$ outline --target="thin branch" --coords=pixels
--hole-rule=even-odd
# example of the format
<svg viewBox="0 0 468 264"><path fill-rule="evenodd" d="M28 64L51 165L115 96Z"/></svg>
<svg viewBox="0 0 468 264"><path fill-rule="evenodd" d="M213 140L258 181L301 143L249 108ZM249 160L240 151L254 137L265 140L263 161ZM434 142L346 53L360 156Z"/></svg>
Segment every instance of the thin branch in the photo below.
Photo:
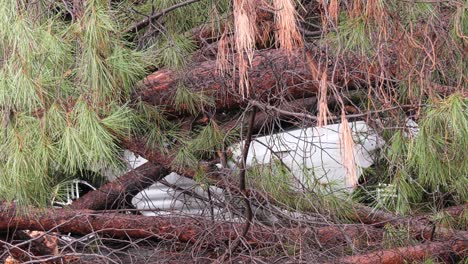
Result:
<svg viewBox="0 0 468 264"><path fill-rule="evenodd" d="M255 106L262 110L267 111L274 111L279 113L285 116L290 116L302 119L308 119L316 121L318 117L314 115L303 113L293 112L281 109L270 105L264 104L254 100L250 101L250 103ZM396 106L378 110L365 112L366 113L354 114L346 115L346 118L354 118L367 116L371 114L381 113L384 112L389 111L400 108L405 108L409 109L418 107L425 106L424 104L422 105L406 105ZM330 116L327 120L338 120L342 118L335 116Z"/></svg>
<svg viewBox="0 0 468 264"><path fill-rule="evenodd" d="M245 213L246 221L242 235L243 236L238 236L231 246L225 252L220 258L221 262L225 262L227 257L229 253L235 251L238 247L240 245L241 239L245 237L249 232L253 217L253 214L251 205L250 200L247 194L246 187L246 169L247 157L248 153L252 140L254 123L257 110L257 106L252 106L249 119L248 128L246 139L244 143L244 147L242 153L242 160L239 166L240 171L239 176L239 189L242 194L245 205Z"/></svg>
<svg viewBox="0 0 468 264"><path fill-rule="evenodd" d="M255 116L257 111L257 107L253 106L251 111L250 116L248 127L247 136L244 147L242 155L242 163L240 164L239 187L244 196L245 205L246 209L246 220L247 220L243 235L244 237L248 233L249 229L252 219L252 209L250 204L250 200L247 198L246 191L246 169L247 157L250 146L252 141L253 129L255 121Z"/></svg>
<svg viewBox="0 0 468 264"><path fill-rule="evenodd" d="M154 21L168 13L177 9L193 3L199 2L201 0L189 0L178 4L176 4L161 11L155 14L150 16L139 22L126 29L123 33L125 35L131 33L135 33L139 31L147 26Z"/></svg>

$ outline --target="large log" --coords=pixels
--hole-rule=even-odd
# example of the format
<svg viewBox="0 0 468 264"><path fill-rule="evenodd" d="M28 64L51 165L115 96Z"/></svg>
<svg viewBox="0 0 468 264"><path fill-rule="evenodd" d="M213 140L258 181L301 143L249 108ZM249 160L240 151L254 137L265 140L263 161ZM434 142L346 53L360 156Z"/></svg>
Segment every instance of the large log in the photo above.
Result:
<svg viewBox="0 0 468 264"><path fill-rule="evenodd" d="M239 106L243 103L243 99L233 87L238 80L237 76L223 76L218 73L216 61L212 60L189 66L183 74L172 70L166 69L159 70L148 76L135 86L134 100L140 100L156 106L165 106L170 113L178 112L174 107L175 94L179 85L184 84L194 91L201 91L214 97L216 104L216 109L234 108ZM284 50L275 49L256 52L249 73L251 96L259 99L281 95L281 98L301 98L310 96L317 92L317 79L312 75L305 56L305 52L301 50L296 50L288 54Z"/></svg>
<svg viewBox="0 0 468 264"><path fill-rule="evenodd" d="M158 216L151 217L138 215L127 215L115 213L104 213L92 210L46 209L27 208L26 212L17 210L14 205L0 204L0 230L9 232L21 230L32 230L49 231L82 235L94 233L109 237L126 239L131 238L147 238L203 244L207 246L219 246L235 239L242 233L243 225L239 223L209 221L205 218L190 217ZM316 238L324 245L335 245L339 243L343 243L349 239L379 240L382 236L382 231L372 227L361 225L348 225L341 227L333 225L315 229L308 228L294 229L283 228L275 229L253 224L246 236L248 244L255 245L275 244L282 241L294 241L299 233L303 234L309 233L312 240Z"/></svg>
<svg viewBox="0 0 468 264"><path fill-rule="evenodd" d="M155 182L160 180L168 174L168 171L162 166L157 166L149 162L117 178L113 181L108 183L96 190L88 193L81 197L70 205L70 208L75 209L87 209L96 210L116 208L120 206L126 206L131 205L131 199L140 191L150 186Z"/></svg>
<svg viewBox="0 0 468 264"><path fill-rule="evenodd" d="M384 264L396 264L411 263L424 260L430 258L440 258L449 263L453 263L457 262L457 258L462 258L468 256L468 236L466 235L457 236L448 241L440 242L429 242L413 246L403 247L385 250L381 250L365 254L347 257L339 259L334 263L359 264L373 264L377 263Z"/></svg>
<svg viewBox="0 0 468 264"><path fill-rule="evenodd" d="M113 238L154 238L162 240L195 243L210 247L224 247L231 241L237 238L242 228L242 224L234 223L208 221L204 218L184 217L149 217L134 215L126 215L111 213L101 213L92 210L44 209L28 208L27 215L22 211L18 212L14 205L0 204L0 230L4 231L31 230L54 231L84 235L94 233ZM257 225L253 225L246 237L246 242L253 246L278 246L282 243L293 244L306 239L319 242L323 247L336 246L347 243L346 241L381 241L383 235L382 230L370 226L360 225L350 225L338 226L332 225L314 229L308 228L302 228L288 229L284 228L276 229ZM338 263L401 263L405 260L420 260L429 256L438 256L454 252L461 255L465 254L468 246L468 235L464 231L453 236L450 240L443 242L430 242L414 246L373 252L369 254L348 257L340 259Z"/></svg>
<svg viewBox="0 0 468 264"><path fill-rule="evenodd" d="M177 217L149 217L138 215L127 215L115 213L103 213L98 211L90 210L52 209L53 208L43 209L28 208L19 210L13 205L2 204L0 207L0 231L32 230L51 231L65 233L70 233L78 235L85 235L93 233L98 233L104 236L119 238L157 238L165 240L177 240L183 242L194 242L212 232L218 235L212 241L220 241L232 239L236 237L235 225L224 223L218 225L204 219ZM254 238L259 238L260 241L269 241L271 234L265 234L258 228L254 228L250 234Z"/></svg>
<svg viewBox="0 0 468 264"><path fill-rule="evenodd" d="M456 231L443 227L439 227L437 223L432 221L430 214L426 214L407 217L404 217L374 209L363 205L355 205L352 212L349 217L356 221L366 224L372 225L376 227L382 227L386 225L391 225L397 228L402 228L408 231L411 235L414 238L426 240L432 240L436 237L447 239L452 236L454 232L461 234L468 237L468 231ZM468 210L468 203L466 203L461 205L447 208L443 211L455 218L461 217L462 214Z"/></svg>

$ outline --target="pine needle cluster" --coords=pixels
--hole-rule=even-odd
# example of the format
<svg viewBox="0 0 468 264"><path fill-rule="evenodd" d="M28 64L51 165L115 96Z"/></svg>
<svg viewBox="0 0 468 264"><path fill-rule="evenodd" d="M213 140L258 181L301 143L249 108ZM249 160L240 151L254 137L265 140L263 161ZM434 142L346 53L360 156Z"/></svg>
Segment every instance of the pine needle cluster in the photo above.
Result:
<svg viewBox="0 0 468 264"><path fill-rule="evenodd" d="M117 169L122 167L120 148L117 142L117 137L129 134L134 124L134 111L125 105L129 98L131 88L135 81L143 77L148 63L143 52L131 49L125 42L121 41L113 15L106 0L83 1L83 13L72 20L66 19L63 13L55 13L43 6L41 0L34 4L23 1L1 1L0 6L0 22L3 26L0 30L0 56L2 60L0 67L0 107L3 120L0 136L0 198L23 204L44 206L50 202L52 187L68 177L85 170L101 172L107 169Z"/></svg>

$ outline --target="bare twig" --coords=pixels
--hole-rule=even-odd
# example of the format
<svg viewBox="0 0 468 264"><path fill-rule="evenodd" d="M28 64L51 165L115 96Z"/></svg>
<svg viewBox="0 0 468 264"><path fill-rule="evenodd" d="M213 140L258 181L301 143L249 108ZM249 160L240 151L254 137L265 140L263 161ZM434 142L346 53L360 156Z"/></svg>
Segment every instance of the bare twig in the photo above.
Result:
<svg viewBox="0 0 468 264"><path fill-rule="evenodd" d="M244 194L244 198L246 213L246 225L243 234L244 237L248 232L252 219L252 210L249 199L246 194L246 167L247 157L250 146L252 139L253 129L255 121L255 116L257 111L257 107L253 105L250 115L248 126L247 136L244 147L242 155L242 163L240 164L239 185L240 191Z"/></svg>
<svg viewBox="0 0 468 264"><path fill-rule="evenodd" d="M246 192L246 167L247 157L251 142L252 141L253 129L255 121L255 117L257 110L257 106L252 106L249 119L248 129L244 146L242 153L242 160L240 164L239 181L239 190L241 191L245 205L245 216L246 220L242 236L237 237L230 248L227 249L225 253L221 257L221 262L224 262L229 253L235 251L239 246L242 238L248 234L251 224L253 218L253 214L251 205L250 200Z"/></svg>

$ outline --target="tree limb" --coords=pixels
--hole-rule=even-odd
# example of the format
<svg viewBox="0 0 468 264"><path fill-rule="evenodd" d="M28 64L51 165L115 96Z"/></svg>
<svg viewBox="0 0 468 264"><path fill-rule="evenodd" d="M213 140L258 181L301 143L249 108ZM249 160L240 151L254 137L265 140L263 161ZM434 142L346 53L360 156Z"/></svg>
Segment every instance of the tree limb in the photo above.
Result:
<svg viewBox="0 0 468 264"><path fill-rule="evenodd" d="M85 235L95 233L109 237L126 239L131 238L154 238L164 240L203 244L207 246L219 246L237 239L243 229L243 225L239 223L219 222L206 221L206 218L165 216L153 216L127 215L115 213L103 213L98 211L86 210L55 209L49 208L45 210L33 208L27 208L27 213L17 210L14 204L9 204L2 203L0 207L0 231L32 230L47 231ZM295 229L281 228L277 229L256 225L252 225L245 237L245 242L252 245L274 245L281 241L288 240L294 240L298 232L304 233L311 232L311 237L316 237L325 245L331 245L340 241L345 241L344 236L367 239L367 235L376 235L381 238L382 232L375 228L362 225L348 225L343 228L334 225L316 229Z"/></svg>
<svg viewBox="0 0 468 264"><path fill-rule="evenodd" d="M179 8L195 3L201 1L199 0L187 0L187 1L176 4L161 11L155 14L150 16L135 24L123 31L124 35L137 32L144 28L154 21L168 13Z"/></svg>
<svg viewBox="0 0 468 264"><path fill-rule="evenodd" d="M137 193L163 178L169 173L165 167L153 165L150 161L141 166L117 178L113 181L108 183L96 190L90 192L81 197L70 205L70 208L75 209L85 209L98 210L115 208L123 204L127 205L131 205L131 200Z"/></svg>
<svg viewBox="0 0 468 264"><path fill-rule="evenodd" d="M455 236L452 240L441 242L430 242L413 246L402 247L385 250L381 250L361 255L346 257L338 259L335 263L345 263L373 264L377 263L386 264L396 264L411 263L414 261L422 261L428 258L433 258L440 257L448 262L457 262L453 258L453 254L459 255L459 257L464 257L468 256L468 236L464 235L465 236Z"/></svg>

